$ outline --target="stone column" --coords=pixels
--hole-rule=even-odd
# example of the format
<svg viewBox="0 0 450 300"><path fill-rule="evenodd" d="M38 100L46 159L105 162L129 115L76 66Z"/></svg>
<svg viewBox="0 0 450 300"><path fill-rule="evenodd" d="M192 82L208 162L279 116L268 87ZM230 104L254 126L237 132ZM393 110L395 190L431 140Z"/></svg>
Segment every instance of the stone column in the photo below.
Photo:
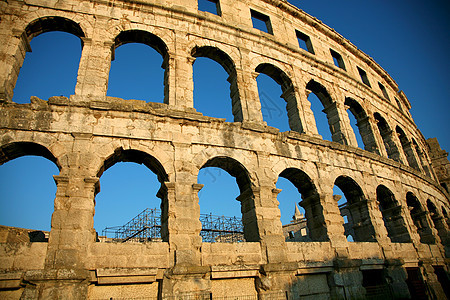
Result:
<svg viewBox="0 0 450 300"><path fill-rule="evenodd" d="M262 246L267 256L267 263L279 263L287 261L285 239L283 235L282 228L280 211L278 207L278 201L276 200L276 196L279 190L272 185L266 184L260 186L259 193L255 193L255 209L258 225L259 235L261 239Z"/></svg>
<svg viewBox="0 0 450 300"><path fill-rule="evenodd" d="M390 140L389 142L391 149L396 149L392 152L393 154L393 159L401 163L406 164L407 164L408 161L406 157L406 153L403 152L405 151L400 151L400 149L404 150L398 135L396 131L391 130L387 133L390 135Z"/></svg>
<svg viewBox="0 0 450 300"><path fill-rule="evenodd" d="M426 285L428 286L429 298L432 299L445 299L447 298L443 289L443 288L436 275L432 264L434 263L431 259L429 260L425 260L424 259L423 264L420 268L422 275L426 280Z"/></svg>
<svg viewBox="0 0 450 300"><path fill-rule="evenodd" d="M413 149L411 141L406 142L408 143L402 144L403 149L409 165L410 166L418 171L423 173L423 169L422 168L418 163L419 160L418 159L417 155Z"/></svg>
<svg viewBox="0 0 450 300"><path fill-rule="evenodd" d="M386 259L385 276L388 280L388 284L392 292L393 299L406 299L410 298L410 295L407 283L406 284L407 273L405 269L403 268L403 264L401 260L397 259Z"/></svg>
<svg viewBox="0 0 450 300"><path fill-rule="evenodd" d="M1 59L0 70L0 102L12 101L13 91L21 68L25 58L26 52L31 52L31 48L29 43L28 38L24 32L18 30L12 29L12 32L8 31L4 34L0 34L0 38L2 41L0 44L0 55Z"/></svg>
<svg viewBox="0 0 450 300"><path fill-rule="evenodd" d="M293 86L284 90L281 96L286 102L286 109L288 117L290 130L302 133L304 132L304 128L302 120L300 116L300 108L298 100L300 96L299 89Z"/></svg>
<svg viewBox="0 0 450 300"><path fill-rule="evenodd" d="M328 236L328 238L338 257L348 257L348 243L345 235L344 224L344 220L338 207L337 200L333 196L332 188L334 184L328 176L329 172L325 164L316 163L319 174L319 182L321 182L321 187L318 187L318 191L320 196L320 203L323 209L323 215L325 220L325 224ZM326 189L322 187L330 187Z"/></svg>
<svg viewBox="0 0 450 300"><path fill-rule="evenodd" d="M174 52L169 52L164 59L162 67L165 69L164 80L164 103L168 104L179 110L192 109L194 108L193 97L194 84L193 79L193 65L195 61L195 58L181 50Z"/></svg>
<svg viewBox="0 0 450 300"><path fill-rule="evenodd" d="M359 269L361 265L362 261L357 259L349 260L351 259L343 259L337 258L334 262L334 269L330 276L329 283L331 295L331 299L365 299L366 292L363 286L362 287L363 275Z"/></svg>
<svg viewBox="0 0 450 300"><path fill-rule="evenodd" d="M263 167L266 166L270 166L269 156L269 152L257 151L258 166L262 166L258 169L259 177L258 175L259 189L253 188L255 197L254 203L258 230L258 234L267 255L267 263L279 263L287 260L286 255L286 249L285 240L282 229L281 216L277 196L280 190L275 187L276 176L271 169Z"/></svg>
<svg viewBox="0 0 450 300"><path fill-rule="evenodd" d="M375 120L371 117L367 116L364 118L362 118L357 121L357 125L359 129L360 134L364 144L364 149L370 152L371 152L375 153L379 155L382 155L382 151L380 151L380 145L379 145L374 133L376 132L375 129L376 125L375 124Z"/></svg>
<svg viewBox="0 0 450 300"><path fill-rule="evenodd" d="M175 265L195 265L199 266L201 262L201 256L200 251L202 240L200 234L201 229L200 214L200 207L198 201L198 192L202 186L195 183L197 178L192 172L194 169L190 163L189 150L190 152L190 143L173 142L175 150L175 183L165 183L168 189L168 220L169 242L171 251L174 251L174 260Z"/></svg>
<svg viewBox="0 0 450 300"><path fill-rule="evenodd" d="M243 69L236 69L236 76L231 74L228 80L231 86L231 98L233 102L232 106L233 108L233 114L235 117L235 121L242 121L248 123L253 123L261 125L265 125L262 115L261 108L261 104L256 79L259 73Z"/></svg>
<svg viewBox="0 0 450 300"><path fill-rule="evenodd" d="M106 96L108 85L109 73L114 51L113 47L114 43L98 39L82 38L83 44L83 48L78 71L77 83L75 89L75 97L71 97L72 101L86 102L91 101L106 101Z"/></svg>
<svg viewBox="0 0 450 300"><path fill-rule="evenodd" d="M300 117L303 121L303 132L309 135L322 139L322 137L318 132L316 123L315 118L313 112L311 108L311 103L308 99L308 97L311 92L312 91L306 90L304 94L299 92L298 97L298 103L300 110Z"/></svg>
<svg viewBox="0 0 450 300"><path fill-rule="evenodd" d="M370 117L369 116L369 120L368 120L372 129L374 133L374 139L379 150L379 152L380 156L387 157L388 157L388 155L386 145L383 137L378 125L377 124L379 121L374 118Z"/></svg>
<svg viewBox="0 0 450 300"><path fill-rule="evenodd" d="M343 117L346 114L345 107L342 103L338 102L333 102L322 110L326 113L328 120L329 125L332 133L332 140L341 144L345 145L349 145L349 136L347 127L350 127L349 120L347 125ZM353 133L354 142L356 145L356 139Z"/></svg>

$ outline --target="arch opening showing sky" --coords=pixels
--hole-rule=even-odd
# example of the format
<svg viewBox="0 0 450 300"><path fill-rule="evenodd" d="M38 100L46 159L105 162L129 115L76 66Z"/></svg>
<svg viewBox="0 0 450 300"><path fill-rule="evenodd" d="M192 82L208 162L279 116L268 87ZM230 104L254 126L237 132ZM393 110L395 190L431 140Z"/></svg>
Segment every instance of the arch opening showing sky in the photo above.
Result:
<svg viewBox="0 0 450 300"><path fill-rule="evenodd" d="M361 1L351 0L343 2L327 0L321 2L292 0L291 3L327 24L370 56L390 74L407 96L412 105L411 113L418 127L426 138L437 137L443 149L450 151L449 119L450 103L449 98L450 40L448 36L450 28L450 2L442 0L426 2L416 0L386 1ZM78 38L67 33L49 32L38 36L31 41L32 53L28 53L17 82L13 100L18 103L28 103L31 95L45 100L52 96L69 96L74 93L81 50L81 44ZM37 204L32 218L19 211L10 216L0 213L0 225L5 225L45 230L49 229L56 187L51 175L58 175L58 170L52 162L39 157L22 157L0 166L0 211L11 210L17 204L33 207ZM116 59L112 63L108 96L162 102L164 96L162 58L155 50L146 45L127 44L116 48ZM194 106L198 105L201 113L232 121L230 89L226 79L228 75L218 63L206 58L197 58L194 64ZM122 219L110 222L111 216L119 213L128 221L143 210L139 203L132 212L124 213L119 198L118 211L110 212L103 205L109 203L111 197L125 197L116 195L117 186L121 186L125 189L132 189L138 177L157 190L160 185L153 173L145 167L126 162L110 169L101 178L102 191L97 197L95 224L97 231L101 231L103 226L121 225ZM262 73L257 79L260 98L264 98L263 111L267 123L284 131L288 130L287 120L279 117L279 111L286 113L285 101L280 98L280 87ZM208 194L209 187L222 181L231 186L236 185L235 180L224 175L225 171L215 168L207 168L200 172L198 182L206 185L199 196L204 197ZM152 189L127 197L127 201L149 203L150 208L158 208L160 203ZM295 201L284 208L280 202L283 224L290 220L294 212ZM237 209L218 211L212 206L211 213L229 216L239 215ZM287 188L280 196L295 199L299 197L296 189ZM214 201L236 201L234 195L224 193L224 199ZM318 126L329 132L329 125L320 120ZM46 181L35 186L35 179L45 177ZM208 206L203 203L202 213L208 213ZM19 179L15 180L13 174L24 174ZM115 173L129 174L112 178ZM33 219L32 223L22 222L26 219ZM221 115L212 115L220 111L226 111ZM132 88L126 79L132 79ZM362 142L358 140L359 147L364 148ZM140 86L146 86L142 91L138 90ZM122 185L114 184L119 179ZM24 177L33 173L30 178ZM264 112L268 105L269 111Z"/></svg>

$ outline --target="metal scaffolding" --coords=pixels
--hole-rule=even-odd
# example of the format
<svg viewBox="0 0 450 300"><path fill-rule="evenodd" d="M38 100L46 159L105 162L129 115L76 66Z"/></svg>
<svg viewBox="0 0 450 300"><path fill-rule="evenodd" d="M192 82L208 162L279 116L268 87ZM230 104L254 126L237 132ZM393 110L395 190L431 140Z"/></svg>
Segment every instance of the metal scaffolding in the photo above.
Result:
<svg viewBox="0 0 450 300"><path fill-rule="evenodd" d="M103 240L107 242L123 242L132 241L136 242L157 241L162 241L160 232L161 228L161 211L158 209L151 209L147 208L124 225L121 226L107 227L102 231ZM242 221L240 218L232 217L218 216L210 214L200 214L200 220L202 224L202 229L200 234L204 242L244 242L244 238Z"/></svg>

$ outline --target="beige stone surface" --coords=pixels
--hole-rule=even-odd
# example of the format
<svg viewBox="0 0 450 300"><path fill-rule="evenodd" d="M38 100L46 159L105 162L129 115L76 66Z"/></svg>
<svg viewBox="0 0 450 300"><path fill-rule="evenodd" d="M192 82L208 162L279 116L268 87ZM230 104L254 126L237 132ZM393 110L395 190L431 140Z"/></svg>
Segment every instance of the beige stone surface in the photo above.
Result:
<svg viewBox="0 0 450 300"><path fill-rule="evenodd" d="M363 298L370 289L363 288L370 270L383 270L381 281L404 297L409 295L404 268L416 268L425 282L430 297L444 297L433 267L443 267L448 271L450 197L445 187L449 165L447 155L434 140L425 141L409 113L410 103L393 79L371 58L329 27L283 0L220 0L221 16L198 11L197 0L149 0L134 2L122 0L7 1L0 3L0 165L25 154L42 156L54 162L61 172L54 177L57 187L48 243L32 243L18 228L0 232L0 298L47 299L155 298L160 299L186 296L199 298L252 295L264 299L276 295L296 299ZM108 167L122 160L143 163L159 176L162 209L161 242L97 243L93 223L95 197L100 188L99 179ZM62 30L78 36L83 44L75 91L69 98L57 96L45 100L33 96L28 104L18 104L11 101L16 81L31 39L45 31ZM245 243L202 243L197 177L200 169L208 166L220 167L235 177L241 193L237 198L241 205ZM148 43L163 56L165 73L164 99L125 100L106 96L109 72L115 48L128 41ZM234 123L206 116L196 111L193 101L193 63L196 57L208 57L221 64L228 73ZM303 195L298 204L304 208L309 237L303 242L286 242L280 220L276 184L280 176L289 179ZM268 126L263 119L256 81L258 73L265 73L280 82L291 130L285 133ZM325 141L318 133L308 97L310 93L318 94L328 118L333 141ZM252 27L250 8L270 18L273 34L264 33ZM314 54L298 48L295 30L300 30L310 38ZM355 114L365 149L358 148L348 115L349 111ZM332 191L336 184L346 193L347 205L340 208ZM334 66L330 48L342 56L347 70ZM374 88L361 83L357 68L364 69ZM378 82L385 86L390 102L377 87ZM351 234L355 242L346 240Z"/></svg>

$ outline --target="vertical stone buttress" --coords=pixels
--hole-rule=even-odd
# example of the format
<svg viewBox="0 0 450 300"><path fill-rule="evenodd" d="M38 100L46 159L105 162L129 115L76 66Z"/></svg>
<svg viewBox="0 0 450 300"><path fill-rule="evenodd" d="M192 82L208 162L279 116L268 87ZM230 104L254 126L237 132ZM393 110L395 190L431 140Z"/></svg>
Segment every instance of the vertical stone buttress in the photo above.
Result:
<svg viewBox="0 0 450 300"><path fill-rule="evenodd" d="M107 92L110 67L111 67L111 61L114 57L114 41L110 41L103 38L106 34L103 30L108 27L106 18L97 17L95 22L96 22L92 38L82 38L83 43L83 47L78 71L77 82L75 89L75 96L74 101L88 102L89 101L105 101Z"/></svg>
<svg viewBox="0 0 450 300"><path fill-rule="evenodd" d="M0 57L2 57L0 65L0 102L5 101L11 101L13 95L13 91L21 68L25 58L26 52L31 52L31 47L28 41L26 34L22 31L14 29L11 29L0 35L2 42L0 45Z"/></svg>

